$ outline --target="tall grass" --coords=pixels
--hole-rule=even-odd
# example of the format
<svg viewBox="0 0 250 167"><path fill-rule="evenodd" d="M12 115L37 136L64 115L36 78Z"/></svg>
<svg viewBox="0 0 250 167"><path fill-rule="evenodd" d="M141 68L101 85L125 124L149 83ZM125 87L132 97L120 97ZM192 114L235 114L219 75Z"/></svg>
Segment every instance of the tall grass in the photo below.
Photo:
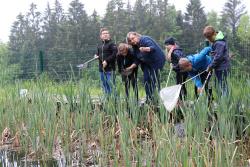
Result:
<svg viewBox="0 0 250 167"><path fill-rule="evenodd" d="M242 76L238 75L236 79L235 75L229 79L230 94L225 97L216 96L215 100L218 105L216 109L212 110L207 107L207 102L205 96L192 106L184 106L181 111L184 116L184 120L185 138L179 138L176 134L173 123L169 121L169 112L167 114L162 104L160 107L160 112L155 112L151 107L146 105L142 108L134 103L135 99L131 98L129 104L132 117L129 117L127 110L122 83L118 80L116 96L112 96L103 100L103 104L99 109L95 108L91 96L101 97L102 93L98 83L93 83L86 79L79 82L56 83L43 79L37 81L21 82L17 82L12 85L5 85L0 88L0 132L6 127L10 128L13 135L17 132L20 134L21 146L21 150L27 158L43 160L50 160L53 156L56 139L60 139L60 144L63 154L65 154L67 164L71 166L74 160L81 164L98 164L105 167L109 165L118 166L219 166L240 166L246 164L249 157L248 147L246 143L250 133L250 80L249 76ZM29 94L25 98L19 97L19 91L22 87L28 89ZM192 94L193 86L191 83L188 85L189 93ZM216 113L218 119L213 119ZM191 94L189 98L194 98ZM59 108L57 104L62 104Z"/></svg>

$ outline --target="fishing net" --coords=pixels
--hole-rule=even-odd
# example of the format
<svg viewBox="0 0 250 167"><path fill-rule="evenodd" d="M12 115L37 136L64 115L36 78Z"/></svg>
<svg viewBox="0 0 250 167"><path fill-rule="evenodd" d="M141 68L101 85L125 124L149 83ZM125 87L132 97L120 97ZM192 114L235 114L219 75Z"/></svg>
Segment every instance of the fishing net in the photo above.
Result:
<svg viewBox="0 0 250 167"><path fill-rule="evenodd" d="M171 87L166 87L162 89L161 89L160 93L160 97L163 102L164 105L167 111L171 112L175 107L178 101L179 96L181 89L182 85L180 83L179 85L169 86Z"/></svg>
<svg viewBox="0 0 250 167"><path fill-rule="evenodd" d="M87 68L88 64L86 63L82 64L77 65L78 68L81 69Z"/></svg>

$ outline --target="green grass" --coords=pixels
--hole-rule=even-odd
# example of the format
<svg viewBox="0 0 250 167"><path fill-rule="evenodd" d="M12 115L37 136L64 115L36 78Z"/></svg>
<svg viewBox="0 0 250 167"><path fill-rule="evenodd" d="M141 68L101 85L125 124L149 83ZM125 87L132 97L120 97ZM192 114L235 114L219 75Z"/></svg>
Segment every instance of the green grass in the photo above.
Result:
<svg viewBox="0 0 250 167"><path fill-rule="evenodd" d="M80 155L79 160L84 163L91 156L94 163L103 166L112 163L116 166L136 164L138 166L219 166L241 166L246 165L249 154L244 136L250 136L250 77L238 75L230 78L229 86L231 91L229 96L225 97L219 97L215 95L215 100L218 105L216 112L219 120L209 122L208 115L214 116L206 106L206 100L203 96L194 107L184 107L182 110L185 118L184 122L186 137L182 139L178 138L174 133L174 129L173 124L168 122L169 114L165 110L163 105L160 106L160 114L154 112L150 106L145 106L142 111L138 106L134 105L133 100L130 105L133 113L133 119L129 118L124 100L124 87L118 78L117 90L118 94L117 104L114 103L114 97L111 97L109 101L104 102L103 110L99 111L94 111L91 105L90 96L102 96L102 92L99 87L99 83L83 79L79 82L71 82L57 83L43 79L36 81L17 82L14 84L5 85L0 88L0 132L7 126L11 129L12 135L19 131L21 142L21 149L26 155L30 154L31 150L38 153L37 157L40 159L51 159L53 152L53 145L56 137L61 139L62 143L62 149L70 165L74 152L78 151ZM68 103L62 103L60 111L57 108L55 96L61 97L66 96ZM30 101L26 98L19 98L19 91L22 87L28 89ZM193 86L190 82L188 86L189 99L193 100ZM91 145L95 151L99 149L100 154L88 154ZM140 97L146 96L141 85L140 86ZM94 148L93 142L97 143L98 149ZM173 77L169 86L174 84ZM80 145L76 144L78 139ZM77 98L78 103L74 104Z"/></svg>

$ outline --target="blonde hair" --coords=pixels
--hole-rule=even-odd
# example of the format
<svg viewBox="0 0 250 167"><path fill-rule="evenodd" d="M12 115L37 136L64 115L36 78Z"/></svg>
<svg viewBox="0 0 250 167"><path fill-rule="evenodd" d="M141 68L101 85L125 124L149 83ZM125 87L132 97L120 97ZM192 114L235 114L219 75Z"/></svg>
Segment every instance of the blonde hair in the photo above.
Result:
<svg viewBox="0 0 250 167"><path fill-rule="evenodd" d="M118 53L119 55L122 51L126 50L126 52L129 48L129 45L126 43L120 43L118 46Z"/></svg>
<svg viewBox="0 0 250 167"><path fill-rule="evenodd" d="M127 44L131 44L129 43L131 42L129 38L131 36L129 35L134 35L139 37L143 36L137 32L128 32L126 38L126 40Z"/></svg>

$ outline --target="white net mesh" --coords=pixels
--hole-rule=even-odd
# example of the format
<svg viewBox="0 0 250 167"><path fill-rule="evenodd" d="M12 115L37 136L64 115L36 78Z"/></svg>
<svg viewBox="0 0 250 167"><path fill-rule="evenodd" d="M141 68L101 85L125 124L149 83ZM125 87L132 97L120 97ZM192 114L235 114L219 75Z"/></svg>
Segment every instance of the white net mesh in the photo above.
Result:
<svg viewBox="0 0 250 167"><path fill-rule="evenodd" d="M178 101L179 96L181 89L182 85L178 84L180 85L169 86L171 87L166 87L162 89L161 89L160 93L160 97L163 102L164 105L167 111L171 112L175 107Z"/></svg>

